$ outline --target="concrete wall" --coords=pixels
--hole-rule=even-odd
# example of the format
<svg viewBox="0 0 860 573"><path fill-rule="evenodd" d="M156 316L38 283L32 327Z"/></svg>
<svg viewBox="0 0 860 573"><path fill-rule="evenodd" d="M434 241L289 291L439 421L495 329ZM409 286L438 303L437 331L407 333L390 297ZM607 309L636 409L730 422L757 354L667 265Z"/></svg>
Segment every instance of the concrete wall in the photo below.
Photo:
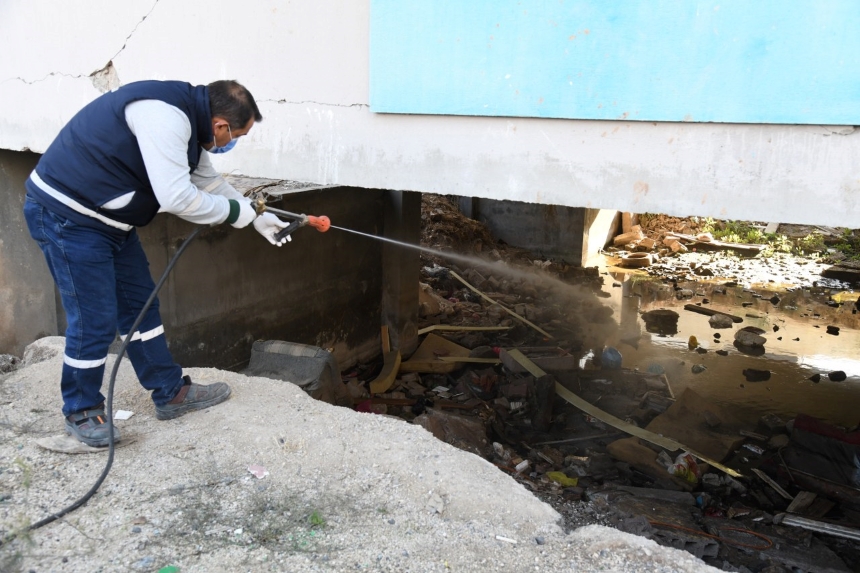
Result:
<svg viewBox="0 0 860 573"><path fill-rule="evenodd" d="M371 111L369 93L371 28L369 0L325 0L285 3L274 0L157 2L149 0L108 1L69 0L42 11L40 4L23 0L0 2L0 37L4 37L4 56L0 61L0 148L42 151L76 110L108 88L140 79L180 79L196 83L234 77L249 86L266 119L217 165L225 171L264 177L368 188L429 192L552 205L769 221L856 226L860 186L860 135L853 127L473 117L378 114ZM829 12L822 11L818 16L826 22Z"/></svg>
<svg viewBox="0 0 860 573"><path fill-rule="evenodd" d="M237 368L249 359L251 343L256 340L276 339L315 345L332 350L342 367L378 353L382 298L382 243L333 229L323 234L307 226L296 231L291 242L275 248L251 228L238 230L223 225L204 231L185 251L164 287L160 298L163 318L172 349L183 365ZM271 206L297 213L326 214L337 224L372 234L383 234L383 191L348 188L294 194ZM155 278L160 277L171 256L196 226L172 216L160 214L153 223L139 231ZM412 280L417 284L417 268Z"/></svg>
<svg viewBox="0 0 860 573"><path fill-rule="evenodd" d="M531 250L548 258L561 259L573 265L583 266L607 244L617 227L617 211L564 207L517 202L472 198L461 198L459 205L462 212L472 218L485 223L495 238L514 246Z"/></svg>
<svg viewBox="0 0 860 573"><path fill-rule="evenodd" d="M58 334L57 304L53 281L40 249L30 236L22 212L25 193L24 182L38 160L37 154L0 150L0 354L11 354L21 357L25 346L37 338Z"/></svg>
<svg viewBox="0 0 860 573"><path fill-rule="evenodd" d="M248 361L252 342L259 339L275 339L310 344L331 349L343 368L379 353L383 300L383 242L333 229L323 234L309 227L297 229L291 242L280 248L272 246L252 228L237 230L224 225L205 230L191 243L179 259L160 294L161 312L170 346L178 362L184 366L241 367ZM21 210L24 196L23 182L37 160L36 154L0 151L0 256L0 352L21 356L24 347L41 336L63 334L62 308L55 305L55 287L40 250L28 234ZM402 194L388 191L348 188L296 193L270 205L292 212L328 215L338 225L375 235L386 233L385 217L397 219L396 210L385 205ZM196 227L176 217L160 214L151 224L138 230L156 282L178 248ZM413 285L417 297L418 263L388 272L386 280ZM410 324L417 312L417 302L411 313L409 308L389 309L388 316L402 326ZM398 232L409 236L418 232L418 213L408 213L398 227Z"/></svg>

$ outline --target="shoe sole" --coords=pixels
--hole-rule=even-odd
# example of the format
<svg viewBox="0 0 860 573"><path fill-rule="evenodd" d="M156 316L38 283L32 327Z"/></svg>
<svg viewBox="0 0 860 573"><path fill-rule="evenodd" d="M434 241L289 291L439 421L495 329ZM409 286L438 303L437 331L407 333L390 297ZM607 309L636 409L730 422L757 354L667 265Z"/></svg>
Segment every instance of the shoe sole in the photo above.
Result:
<svg viewBox="0 0 860 573"><path fill-rule="evenodd" d="M215 405L222 403L230 397L232 390L228 387L227 391L224 395L215 397L204 402L197 402L186 404L180 404L177 408L166 411L156 406L156 418L159 420L170 420L181 416L192 411L206 409Z"/></svg>

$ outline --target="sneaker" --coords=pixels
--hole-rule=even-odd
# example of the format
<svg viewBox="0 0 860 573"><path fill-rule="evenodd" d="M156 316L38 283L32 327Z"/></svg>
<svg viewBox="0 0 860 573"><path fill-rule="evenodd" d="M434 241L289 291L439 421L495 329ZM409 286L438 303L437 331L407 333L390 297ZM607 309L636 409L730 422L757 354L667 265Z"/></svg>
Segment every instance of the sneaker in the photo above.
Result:
<svg viewBox="0 0 860 573"><path fill-rule="evenodd" d="M109 445L110 439L110 426L104 408L104 403L91 409L81 411L66 417L65 422L65 429L67 434L92 447L105 447ZM120 442L120 433L118 428L114 425L114 443Z"/></svg>
<svg viewBox="0 0 860 573"><path fill-rule="evenodd" d="M172 419L183 415L191 411L205 409L225 401L231 395L231 389L226 383L220 382L209 385L203 385L192 383L188 375L183 377L184 383L176 397L165 405L155 407L157 420L165 420Z"/></svg>

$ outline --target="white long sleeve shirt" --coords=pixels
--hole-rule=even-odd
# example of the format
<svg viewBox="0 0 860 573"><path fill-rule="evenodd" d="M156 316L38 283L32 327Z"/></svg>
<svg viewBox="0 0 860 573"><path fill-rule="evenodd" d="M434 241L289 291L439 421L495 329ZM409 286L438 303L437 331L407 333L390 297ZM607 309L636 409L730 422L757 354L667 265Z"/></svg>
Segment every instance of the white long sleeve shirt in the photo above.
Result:
<svg viewBox="0 0 860 573"><path fill-rule="evenodd" d="M191 222L199 224L215 224L224 222L229 214L228 199L243 199L242 194L229 184L213 167L208 152L202 151L196 169L189 174L187 154L188 144L192 132L189 119L181 110L160 100L140 100L131 103L125 107L125 119L132 132L136 136L153 191L161 207L158 211L171 213ZM131 196L116 198L108 208L119 208L131 200Z"/></svg>

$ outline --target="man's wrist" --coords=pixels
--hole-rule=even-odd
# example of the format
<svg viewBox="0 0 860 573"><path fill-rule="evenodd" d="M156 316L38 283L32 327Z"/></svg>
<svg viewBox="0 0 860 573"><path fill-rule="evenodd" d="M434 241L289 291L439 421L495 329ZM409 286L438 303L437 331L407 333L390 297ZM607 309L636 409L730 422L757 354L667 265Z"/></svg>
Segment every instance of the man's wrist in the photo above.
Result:
<svg viewBox="0 0 860 573"><path fill-rule="evenodd" d="M240 203L236 200L231 199L228 200L229 206L229 214L225 222L231 225L237 221L241 211Z"/></svg>

